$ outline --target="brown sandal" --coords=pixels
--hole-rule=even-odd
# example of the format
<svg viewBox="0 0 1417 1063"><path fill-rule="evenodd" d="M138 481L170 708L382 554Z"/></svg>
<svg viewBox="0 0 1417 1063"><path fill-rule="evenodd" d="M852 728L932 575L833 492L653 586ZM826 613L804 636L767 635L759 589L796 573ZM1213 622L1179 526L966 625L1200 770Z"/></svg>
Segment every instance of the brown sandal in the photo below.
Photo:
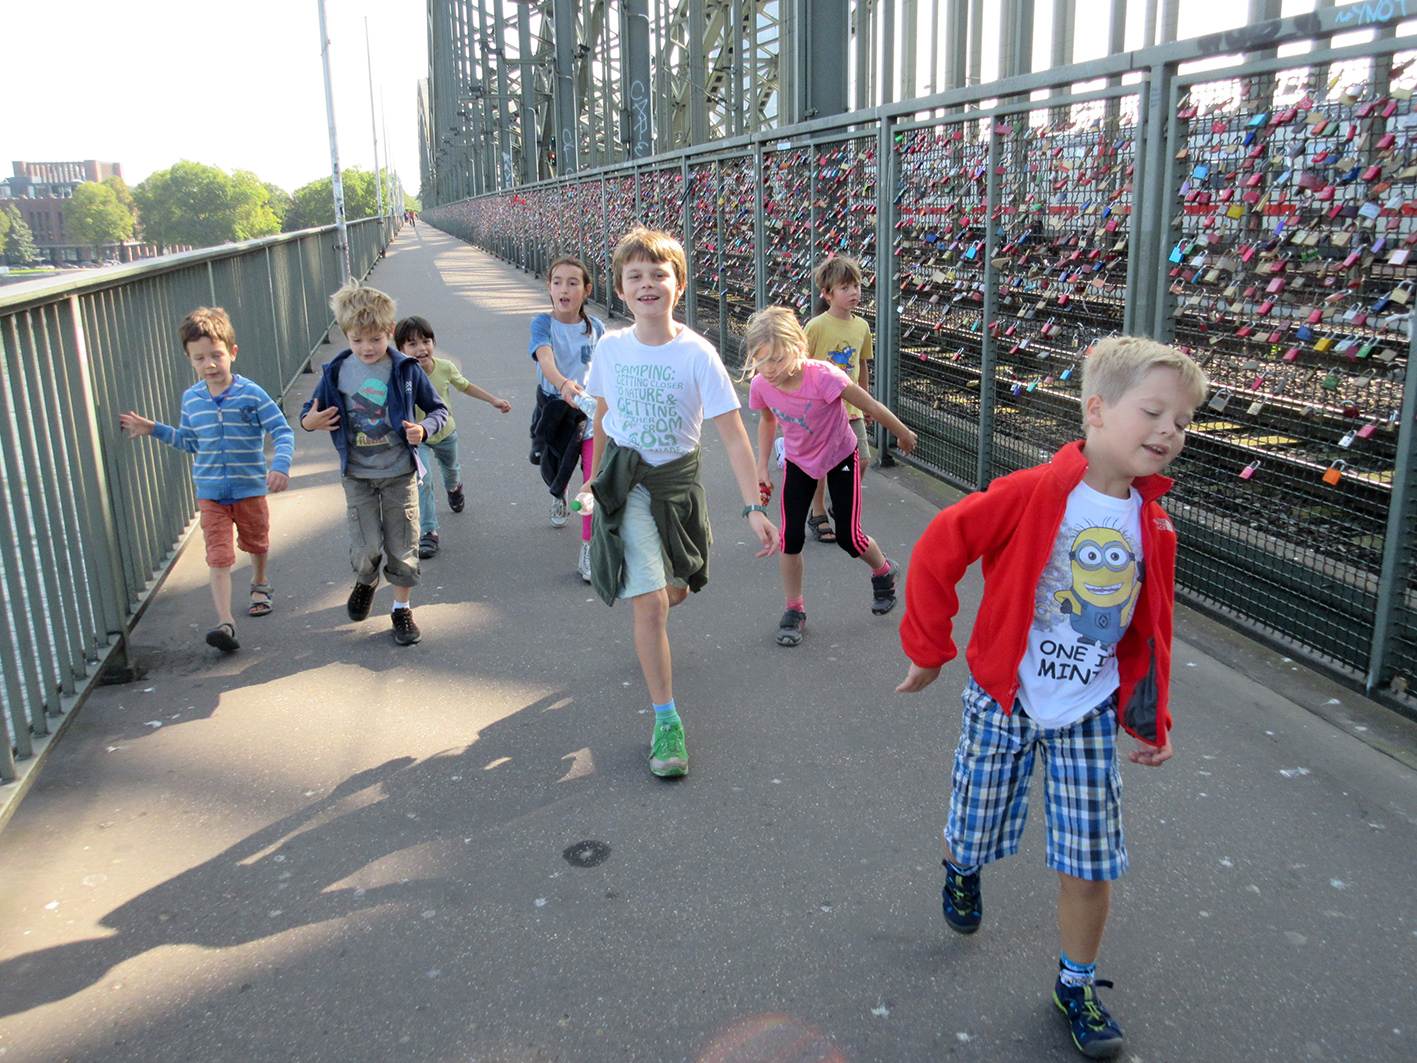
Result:
<svg viewBox="0 0 1417 1063"><path fill-rule="evenodd" d="M825 515L813 515L808 518L807 525L814 539L820 543L833 544L837 542L836 534L830 525L830 518Z"/></svg>

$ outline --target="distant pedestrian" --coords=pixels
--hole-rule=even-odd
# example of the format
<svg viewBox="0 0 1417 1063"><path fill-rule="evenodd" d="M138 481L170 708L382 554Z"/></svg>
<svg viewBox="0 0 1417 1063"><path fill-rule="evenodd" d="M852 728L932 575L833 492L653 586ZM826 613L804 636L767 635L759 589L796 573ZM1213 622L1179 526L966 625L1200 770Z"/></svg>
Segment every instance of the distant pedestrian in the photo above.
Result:
<svg viewBox="0 0 1417 1063"><path fill-rule="evenodd" d="M265 494L286 490L293 453L294 434L276 403L255 383L231 372L238 352L232 321L221 307L200 307L186 316L177 328L185 353L200 380L183 393L179 426L174 428L131 412L120 414L120 425L134 437L152 434L159 440L194 456L193 471L212 596L219 623L205 634L206 643L227 653L239 649L232 607L233 528L237 546L251 556L252 574L247 616L264 616L273 610L273 588L268 581L269 515ZM270 436L276 449L268 469L264 454L265 436Z"/></svg>
<svg viewBox="0 0 1417 1063"><path fill-rule="evenodd" d="M1111 336L1096 343L1083 362L1082 405L1086 439L1063 447L1049 463L1008 475L938 513L913 550L901 636L910 667L897 692L922 691L957 654L951 627L960 602L955 587L971 564L982 557L985 587L967 653L970 672L944 842L943 916L954 931L971 935L981 926L980 866L1016 852L1027 812L1030 779L1037 759L1044 766L1048 863L1059 875L1057 914L1062 953L1052 999L1068 1020L1074 1045L1090 1058L1112 1057L1123 1048L1123 1034L1096 994L1095 966L1109 910L1112 884L1127 868L1120 804L1121 782L1116 742L1119 725L1139 740L1131 762L1156 767L1171 758L1169 694L1176 532L1157 500L1173 482L1160 473L1180 452L1196 406L1206 396L1207 378L1185 353L1147 339Z"/></svg>
<svg viewBox="0 0 1417 1063"><path fill-rule="evenodd" d="M584 484L589 482L592 457L592 429L585 407L594 410L584 388L591 366L593 349L606 329L603 323L584 309L593 287L590 272L579 259L565 255L553 261L547 276L552 312L536 314L531 323L529 351L538 368L538 392L531 424L532 447L531 460L540 466L542 476L551 494L550 523L555 528L564 527L568 520L567 487L578 461ZM583 580L590 581L589 545L591 538L592 516L581 514L581 545L577 569Z"/></svg>
<svg viewBox="0 0 1417 1063"><path fill-rule="evenodd" d="M913 451L917 436L891 412L849 379L845 372L830 363L807 358L807 339L792 310L773 306L754 314L748 321L743 344L749 355L745 373L754 373L750 387L749 407L760 410L757 475L765 496L772 492L769 459L779 424L783 433L785 468L780 500L781 526L780 567L787 606L775 635L778 645L797 646L802 640L806 616L803 593L804 524L816 486L824 481L830 489L836 520L835 541L849 556L863 560L871 571L872 612L882 616L895 607L898 567L862 529L860 518L860 468L856 436L848 424L847 401L863 409L893 432L906 455Z"/></svg>
<svg viewBox="0 0 1417 1063"><path fill-rule="evenodd" d="M396 321L395 300L352 279L330 298L337 323L352 346L324 365L312 398L302 407L301 424L306 431L328 430L340 459L342 482L346 499L351 563L357 578L346 605L350 619L359 623L368 617L379 578L379 564L393 588L392 630L397 644L412 645L422 638L411 609L411 593L420 576L417 547L418 479L424 474L417 445L440 432L447 419L447 408L416 361L391 347ZM419 407L426 412L420 420L413 420Z"/></svg>
<svg viewBox="0 0 1417 1063"><path fill-rule="evenodd" d="M466 498L461 478L455 425L450 407L444 427L418 445L425 471L419 487L420 522L419 557L426 560L439 552L438 522L432 474L435 464L439 469L450 507L455 514L463 511ZM395 327L394 342L400 352L415 359L428 377L440 398L446 405L450 400L450 387L488 403L505 414L511 410L510 402L495 396L467 380L450 360L435 357L435 338L431 324L420 316L410 316L399 321ZM414 420L420 420L427 414L416 406Z"/></svg>

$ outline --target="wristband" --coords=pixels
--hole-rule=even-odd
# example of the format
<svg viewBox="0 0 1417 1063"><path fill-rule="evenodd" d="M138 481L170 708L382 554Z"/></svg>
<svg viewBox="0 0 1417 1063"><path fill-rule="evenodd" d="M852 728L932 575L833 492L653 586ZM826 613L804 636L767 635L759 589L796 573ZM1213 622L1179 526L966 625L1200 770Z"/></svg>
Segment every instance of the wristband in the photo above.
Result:
<svg viewBox="0 0 1417 1063"><path fill-rule="evenodd" d="M747 518L751 512L755 511L766 515L768 510L762 505L754 504L743 507L742 518Z"/></svg>

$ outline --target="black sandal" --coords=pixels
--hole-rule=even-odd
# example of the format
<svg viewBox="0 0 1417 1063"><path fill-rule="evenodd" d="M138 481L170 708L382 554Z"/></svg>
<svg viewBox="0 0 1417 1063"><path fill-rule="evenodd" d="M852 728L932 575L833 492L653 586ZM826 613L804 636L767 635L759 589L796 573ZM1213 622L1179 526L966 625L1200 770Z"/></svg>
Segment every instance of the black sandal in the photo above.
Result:
<svg viewBox="0 0 1417 1063"><path fill-rule="evenodd" d="M205 640L207 644L224 652L229 653L239 649L240 645L235 636L235 629L233 624L224 622L206 633Z"/></svg>
<svg viewBox="0 0 1417 1063"><path fill-rule="evenodd" d="M820 543L831 544L837 543L837 537L830 525L830 518L825 515L811 515L806 522L814 540Z"/></svg>

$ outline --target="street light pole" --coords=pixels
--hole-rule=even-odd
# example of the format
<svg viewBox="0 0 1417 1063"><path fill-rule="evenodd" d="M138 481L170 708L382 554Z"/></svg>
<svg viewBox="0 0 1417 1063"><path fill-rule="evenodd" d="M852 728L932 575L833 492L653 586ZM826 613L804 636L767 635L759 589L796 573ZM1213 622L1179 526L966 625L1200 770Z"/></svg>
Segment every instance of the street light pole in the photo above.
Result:
<svg viewBox="0 0 1417 1063"><path fill-rule="evenodd" d="M329 55L329 40L326 22L325 0L317 0L318 5L325 92L327 108L332 168L332 193L337 234L336 250L341 253L346 281L352 277L352 272L345 214L345 205L339 161Z"/></svg>
<svg viewBox="0 0 1417 1063"><path fill-rule="evenodd" d="M376 200L379 214L382 218L384 211L383 180L379 164L379 139L377 118L374 106L374 95L372 77L372 63L369 40L368 21L367 16L364 20L366 40L366 65L368 78L370 101L371 127L373 136L374 164L376 183Z"/></svg>

